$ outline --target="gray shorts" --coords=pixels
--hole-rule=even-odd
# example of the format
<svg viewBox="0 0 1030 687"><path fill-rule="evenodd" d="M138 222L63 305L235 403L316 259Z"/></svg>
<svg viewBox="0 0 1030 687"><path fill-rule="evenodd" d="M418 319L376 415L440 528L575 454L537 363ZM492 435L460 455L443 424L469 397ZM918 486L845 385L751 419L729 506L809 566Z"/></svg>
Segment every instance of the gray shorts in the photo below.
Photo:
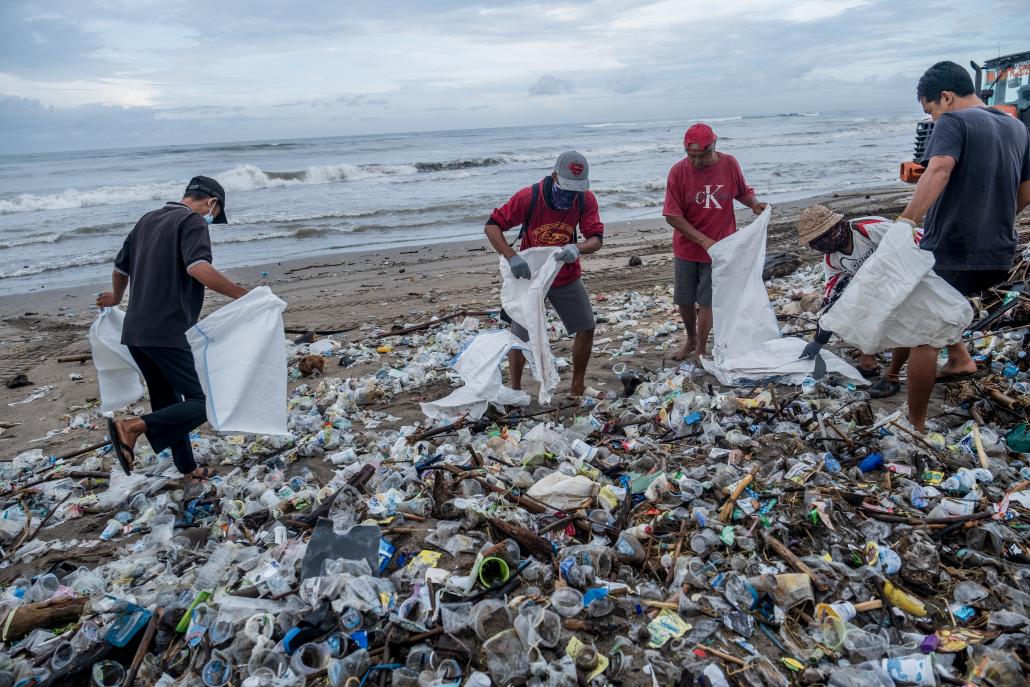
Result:
<svg viewBox="0 0 1030 687"><path fill-rule="evenodd" d="M568 333L573 334L595 328L596 324L589 296L581 279L577 280L566 285L549 289L546 298L558 315ZM512 332L521 340L528 342L529 338L527 330L515 322L511 322ZM509 321L511 320L502 311L502 319Z"/></svg>
<svg viewBox="0 0 1030 687"><path fill-rule="evenodd" d="M708 263L699 263L675 257L674 305L687 306L695 304L707 308L712 307L712 265Z"/></svg>

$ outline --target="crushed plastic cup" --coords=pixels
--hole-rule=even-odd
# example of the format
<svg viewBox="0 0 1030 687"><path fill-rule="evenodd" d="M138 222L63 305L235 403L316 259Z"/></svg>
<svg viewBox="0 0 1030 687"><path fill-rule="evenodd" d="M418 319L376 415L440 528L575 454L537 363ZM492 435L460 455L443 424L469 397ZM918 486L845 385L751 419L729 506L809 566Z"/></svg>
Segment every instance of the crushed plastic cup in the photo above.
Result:
<svg viewBox="0 0 1030 687"><path fill-rule="evenodd" d="M557 588L552 594L550 602L555 612L562 617L569 618L576 616L579 612L583 610L583 595L579 590L569 587Z"/></svg>
<svg viewBox="0 0 1030 687"><path fill-rule="evenodd" d="M125 669L121 663L111 660L104 660L94 664L91 670L91 676L93 687L121 687L122 683L125 679L126 673Z"/></svg>

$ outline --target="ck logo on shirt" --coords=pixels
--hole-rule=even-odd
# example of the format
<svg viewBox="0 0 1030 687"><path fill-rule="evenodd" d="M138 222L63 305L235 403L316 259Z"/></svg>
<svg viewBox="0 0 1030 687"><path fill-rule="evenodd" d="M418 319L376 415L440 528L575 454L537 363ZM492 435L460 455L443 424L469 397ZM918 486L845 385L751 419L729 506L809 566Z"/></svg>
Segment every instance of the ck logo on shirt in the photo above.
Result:
<svg viewBox="0 0 1030 687"><path fill-rule="evenodd" d="M722 209L721 205L718 201L715 194L725 185L719 184L713 188L711 185L706 185L703 191L698 191L695 197L695 201L698 205L702 205L706 209Z"/></svg>

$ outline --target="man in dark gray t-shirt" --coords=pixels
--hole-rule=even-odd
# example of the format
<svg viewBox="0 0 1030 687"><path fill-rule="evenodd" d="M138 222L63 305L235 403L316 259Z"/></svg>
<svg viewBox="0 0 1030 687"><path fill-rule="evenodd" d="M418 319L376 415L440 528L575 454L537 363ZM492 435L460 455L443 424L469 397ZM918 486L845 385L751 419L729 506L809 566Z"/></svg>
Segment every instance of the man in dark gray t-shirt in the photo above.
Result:
<svg viewBox="0 0 1030 687"><path fill-rule="evenodd" d="M189 183L182 199L145 214L131 230L115 260L111 291L101 294L95 303L103 308L119 305L127 287L131 287L120 343L127 346L147 385L153 412L143 416L106 420L113 451L127 475L131 472L134 445L145 433L155 453L170 447L175 465L182 474L202 478L210 476L210 471L197 468L188 434L206 420L206 401L185 334L198 320L204 300L205 287L234 299L248 292L213 268L208 224L226 224L224 188L214 179L197 175Z"/></svg>
<svg viewBox="0 0 1030 687"><path fill-rule="evenodd" d="M917 99L936 124L928 142L926 170L918 182L913 198L898 219L912 225L913 229L925 218L924 235L919 247L934 253L936 273L965 296L975 295L1004 281L1014 258L1017 240L1014 228L1014 216L1030 203L1030 136L1021 121L986 107L975 92L969 73L955 62L939 62L925 72L917 87ZM938 375L936 365L938 351L930 346L895 350L894 371L907 356L909 421L917 431L924 431L930 395L937 379L966 377L978 371L963 341L948 346L948 361ZM888 373L881 384L898 384Z"/></svg>

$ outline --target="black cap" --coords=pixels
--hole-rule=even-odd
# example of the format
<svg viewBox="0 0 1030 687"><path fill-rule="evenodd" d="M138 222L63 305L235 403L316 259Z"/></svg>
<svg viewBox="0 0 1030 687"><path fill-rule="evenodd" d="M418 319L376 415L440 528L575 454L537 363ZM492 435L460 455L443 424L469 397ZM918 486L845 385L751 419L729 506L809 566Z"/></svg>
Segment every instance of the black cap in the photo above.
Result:
<svg viewBox="0 0 1030 687"><path fill-rule="evenodd" d="M195 176L190 181L186 188L186 193L197 192L205 194L218 200L221 211L217 217L212 222L216 224L227 224L225 194L223 187L214 179L206 176Z"/></svg>

